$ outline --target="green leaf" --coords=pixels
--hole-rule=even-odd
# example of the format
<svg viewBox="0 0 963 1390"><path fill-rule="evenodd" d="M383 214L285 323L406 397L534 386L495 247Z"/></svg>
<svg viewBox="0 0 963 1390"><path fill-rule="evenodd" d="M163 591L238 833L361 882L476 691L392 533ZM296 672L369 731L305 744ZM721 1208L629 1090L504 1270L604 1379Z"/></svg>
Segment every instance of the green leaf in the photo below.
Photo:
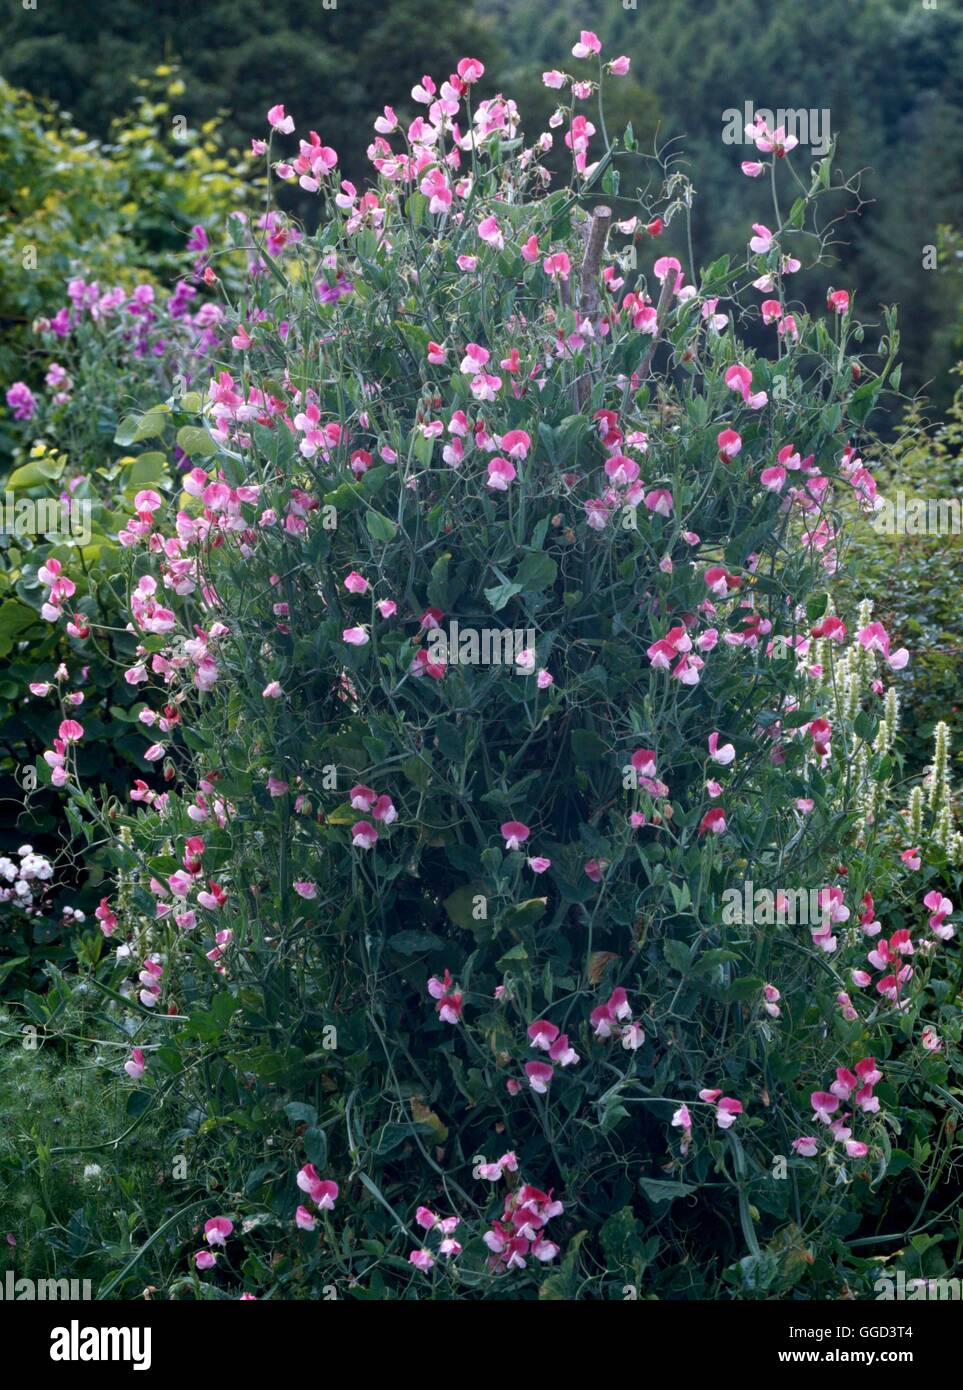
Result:
<svg viewBox="0 0 963 1390"><path fill-rule="evenodd" d="M627 1206L611 1215L602 1226L600 1232L600 1242L610 1264L614 1269L631 1268L633 1264L642 1258L643 1250L640 1228L632 1208Z"/></svg>
<svg viewBox="0 0 963 1390"><path fill-rule="evenodd" d="M548 555L541 551L527 554L516 571L514 583L518 585L518 590L525 593L537 593L551 586L555 582L558 572L557 563Z"/></svg>
<svg viewBox="0 0 963 1390"><path fill-rule="evenodd" d="M817 622L826 614L829 595L825 593L816 593L810 595L806 600L805 608L807 619L813 623Z"/></svg>
<svg viewBox="0 0 963 1390"><path fill-rule="evenodd" d="M155 408L141 416L130 416L122 420L114 436L114 442L122 446L127 446L161 436L164 432L169 419L169 412Z"/></svg>
<svg viewBox="0 0 963 1390"><path fill-rule="evenodd" d="M17 638L35 623L40 621L39 616L32 608L13 599L9 599L0 604L0 656L6 656L12 649Z"/></svg>
<svg viewBox="0 0 963 1390"><path fill-rule="evenodd" d="M294 1124L303 1123L309 1126L315 1125L317 1120L317 1111L315 1107L301 1102L289 1102L284 1107L284 1112L287 1118Z"/></svg>
<svg viewBox="0 0 963 1390"><path fill-rule="evenodd" d="M158 451L144 453L136 457L130 467L125 480L125 485L130 488L141 488L163 481L167 481L167 460L165 455Z"/></svg>
<svg viewBox="0 0 963 1390"><path fill-rule="evenodd" d="M593 731L582 729L575 729L571 735L571 750L576 763L579 767L595 764L606 758L608 751L607 744Z"/></svg>
<svg viewBox="0 0 963 1390"><path fill-rule="evenodd" d="M199 427L185 426L178 430L176 437L177 444L189 457L210 457L217 453L217 445L206 430Z"/></svg>
<svg viewBox="0 0 963 1390"><path fill-rule="evenodd" d="M452 556L447 552L439 556L435 561L432 567L427 593L429 605L447 611L449 604L449 594L448 585L449 567Z"/></svg>
<svg viewBox="0 0 963 1390"><path fill-rule="evenodd" d="M444 900L444 907L450 919L456 925L468 930L477 929L480 919L472 915L476 897L485 896L483 884L471 883L458 888Z"/></svg>
<svg viewBox="0 0 963 1390"><path fill-rule="evenodd" d="M397 531L397 525L387 517L376 511L370 510L365 513L366 528L373 539L382 543L388 543L393 539Z"/></svg>
<svg viewBox="0 0 963 1390"><path fill-rule="evenodd" d="M416 1135L430 1135L431 1131L428 1125L409 1122L389 1122L384 1124L375 1137L372 1146L373 1153L378 1157L382 1157L393 1151L406 1140Z"/></svg>
<svg viewBox="0 0 963 1390"><path fill-rule="evenodd" d="M506 581L500 585L485 589L485 596L494 612L498 612L507 605L510 599L522 591L522 587L519 583Z"/></svg>
<svg viewBox="0 0 963 1390"><path fill-rule="evenodd" d="M430 333L420 325L400 320L396 320L394 325L398 330L411 350L418 363L422 362L425 358L428 344L430 340Z"/></svg>
<svg viewBox="0 0 963 1390"><path fill-rule="evenodd" d="M307 1161L311 1163L320 1170L326 1166L327 1160L327 1138L324 1130L316 1126L310 1126L302 1136L302 1143Z"/></svg>
<svg viewBox="0 0 963 1390"><path fill-rule="evenodd" d="M441 949L445 943L438 937L431 933L414 930L408 930L396 934L387 939L387 945L393 950L403 955L422 955L434 950Z"/></svg>
<svg viewBox="0 0 963 1390"><path fill-rule="evenodd" d="M20 956L4 961L0 966L0 983L9 974L19 966L25 964L29 961L29 957L25 956Z"/></svg>
<svg viewBox="0 0 963 1390"><path fill-rule="evenodd" d="M502 924L514 928L531 925L542 918L546 910L548 901L547 897L540 897L527 900L509 907L502 916Z"/></svg>
<svg viewBox="0 0 963 1390"><path fill-rule="evenodd" d="M656 1179L643 1177L639 1179L639 1187L643 1194L652 1205L656 1207L669 1203L676 1199L690 1195L698 1190L696 1186L682 1182Z"/></svg>
<svg viewBox="0 0 963 1390"><path fill-rule="evenodd" d="M676 939L666 938L663 943L663 954L670 967L684 976L691 970L692 962L692 954L688 945Z"/></svg>
<svg viewBox="0 0 963 1390"><path fill-rule="evenodd" d="M849 414L854 421L860 424L864 423L876 404L876 400L881 388L881 382L877 380L870 380L859 386L853 394L849 404Z"/></svg>
<svg viewBox="0 0 963 1390"><path fill-rule="evenodd" d="M33 460L14 470L6 480L5 489L12 491L38 486L48 481L59 479L66 465L66 457L58 460L47 458Z"/></svg>

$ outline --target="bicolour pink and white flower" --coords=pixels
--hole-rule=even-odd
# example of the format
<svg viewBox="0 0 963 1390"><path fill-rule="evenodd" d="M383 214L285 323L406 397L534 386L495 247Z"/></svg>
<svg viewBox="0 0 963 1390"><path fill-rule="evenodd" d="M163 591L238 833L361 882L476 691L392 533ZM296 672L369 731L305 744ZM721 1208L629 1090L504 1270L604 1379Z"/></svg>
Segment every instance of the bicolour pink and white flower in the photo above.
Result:
<svg viewBox="0 0 963 1390"><path fill-rule="evenodd" d="M523 823L516 821L507 821L501 825L500 829L505 842L505 849L510 852L519 850L528 839L530 835L530 828Z"/></svg>
<svg viewBox="0 0 963 1390"><path fill-rule="evenodd" d="M299 1171L296 1178L297 1187L309 1196L320 1211L332 1211L339 1196L339 1188L337 1183L331 1180L321 1178L313 1164L307 1162Z"/></svg>
<svg viewBox="0 0 963 1390"><path fill-rule="evenodd" d="M435 1000L439 1019L443 1022L453 1025L460 1021L463 1005L463 993L455 988L453 979L447 967L441 978L433 976L428 981L427 988L429 995Z"/></svg>

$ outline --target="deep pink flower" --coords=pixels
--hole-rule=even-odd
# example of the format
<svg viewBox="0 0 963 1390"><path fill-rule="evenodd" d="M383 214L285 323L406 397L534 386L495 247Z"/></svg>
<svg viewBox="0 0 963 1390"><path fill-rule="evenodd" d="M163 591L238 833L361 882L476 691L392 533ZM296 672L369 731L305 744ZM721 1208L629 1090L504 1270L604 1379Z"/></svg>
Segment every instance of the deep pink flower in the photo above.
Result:
<svg viewBox="0 0 963 1390"><path fill-rule="evenodd" d="M533 1061L525 1064L525 1070L531 1089L538 1094L546 1094L554 1073L554 1068L548 1063Z"/></svg>
<svg viewBox="0 0 963 1390"><path fill-rule="evenodd" d="M500 826L501 833L505 840L506 850L513 851L520 849L521 845L529 838L530 828L523 823L515 821L507 821Z"/></svg>

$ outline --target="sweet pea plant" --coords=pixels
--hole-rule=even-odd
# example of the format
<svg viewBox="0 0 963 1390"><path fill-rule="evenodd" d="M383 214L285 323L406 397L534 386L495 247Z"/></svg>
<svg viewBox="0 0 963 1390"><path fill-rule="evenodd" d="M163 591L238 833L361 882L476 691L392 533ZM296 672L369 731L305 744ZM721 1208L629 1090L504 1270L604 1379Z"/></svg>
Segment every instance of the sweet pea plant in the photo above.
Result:
<svg viewBox="0 0 963 1390"><path fill-rule="evenodd" d="M113 790L125 787L140 761L141 744L127 729L136 694L122 679L133 645L125 631L127 596L117 578L118 532L133 503L149 484L169 487L188 457L175 451L171 458L150 447L151 430L124 430L122 420L173 390L185 391L201 372L218 338L223 313L199 280L205 259L195 251L192 271L169 293L157 291L146 279L129 291L76 277L67 284L64 304L33 324L33 356L42 360L42 391L15 380L4 393L20 439L3 491L5 523L0 541L0 655L10 655L0 706L1 770L5 797L26 787L25 772L67 711L83 705L88 733L82 772ZM27 796L22 834L40 838L46 850L59 856L62 817L42 791ZM114 460L115 436L127 440L127 450ZM205 239L199 225L190 236L195 245ZM63 614L64 622L50 625L50 613ZM88 878L94 865L86 845ZM0 988L12 987L9 974Z"/></svg>
<svg viewBox="0 0 963 1390"><path fill-rule="evenodd" d="M377 117L366 191L340 178L337 152L277 104L253 147L271 177L318 195L318 231L307 235L268 205L268 221L231 224L232 243L258 272L231 298L208 385L159 400L123 431L190 465L138 491L118 532L144 768L125 798L102 798L79 771L84 721L67 719L39 765L88 837L106 840L115 875L95 914L108 951L82 965L82 1003L114 1046L113 1084L131 1088L130 1114L167 1117L185 1173L184 1199L100 1291L103 1297L153 1280L183 1297L602 1298L857 1292L905 1247L934 1274L951 1262L960 1058L954 919L961 853L943 729L924 785L902 784L897 682L909 659L871 613L836 614L832 578L846 555L838 497L876 506L876 484L858 451L896 355L893 321L871 354L849 292L837 289L814 319L793 306L793 277L823 249L819 208L832 191L829 160L801 172L781 132L753 129L757 156L741 172L772 179L772 224L747 227L746 250L701 270L659 250L658 236L688 218L692 188L671 168L620 222L604 204L639 154L606 133L602 89L629 69L585 31L573 49L577 72L544 74L561 101L548 131L528 135L510 98L477 99L478 61L414 86L415 120ZM40 572L49 622L68 620L67 569ZM771 888L776 914L727 915L727 894ZM560 139L572 158L568 186L552 190L539 160ZM814 921L785 921L786 890L804 885L819 901ZM745 327L768 329L766 352L746 347Z"/></svg>

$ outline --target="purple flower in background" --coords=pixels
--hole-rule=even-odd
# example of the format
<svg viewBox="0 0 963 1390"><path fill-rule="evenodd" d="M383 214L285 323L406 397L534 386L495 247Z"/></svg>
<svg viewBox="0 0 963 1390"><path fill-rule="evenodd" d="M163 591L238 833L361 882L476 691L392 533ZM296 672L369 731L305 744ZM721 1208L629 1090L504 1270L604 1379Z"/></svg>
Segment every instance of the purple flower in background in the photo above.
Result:
<svg viewBox="0 0 963 1390"><path fill-rule="evenodd" d="M322 303L335 303L344 295L352 292L354 287L352 282L347 279L343 274L339 274L334 284L330 285L324 280L318 286L318 296Z"/></svg>
<svg viewBox="0 0 963 1390"><path fill-rule="evenodd" d="M6 392L6 400L13 413L14 419L21 421L32 419L36 411L36 402L32 393L25 383L19 381L12 384Z"/></svg>
<svg viewBox="0 0 963 1390"><path fill-rule="evenodd" d="M192 227L190 236L187 243L187 249L200 252L204 252L208 249L209 243L206 231L202 225L197 224Z"/></svg>
<svg viewBox="0 0 963 1390"><path fill-rule="evenodd" d="M155 298L153 287L148 284L141 284L136 286L127 305L127 312L136 315L153 318L151 308Z"/></svg>
<svg viewBox="0 0 963 1390"><path fill-rule="evenodd" d="M168 302L168 311L173 319L183 318L188 312L190 301L196 296L197 290L180 280L175 287L175 289Z"/></svg>
<svg viewBox="0 0 963 1390"><path fill-rule="evenodd" d="M192 265L192 278L199 279L203 274L208 264L209 239L203 225L196 224L192 227L190 236L187 242L187 250L200 253Z"/></svg>

